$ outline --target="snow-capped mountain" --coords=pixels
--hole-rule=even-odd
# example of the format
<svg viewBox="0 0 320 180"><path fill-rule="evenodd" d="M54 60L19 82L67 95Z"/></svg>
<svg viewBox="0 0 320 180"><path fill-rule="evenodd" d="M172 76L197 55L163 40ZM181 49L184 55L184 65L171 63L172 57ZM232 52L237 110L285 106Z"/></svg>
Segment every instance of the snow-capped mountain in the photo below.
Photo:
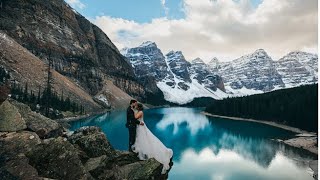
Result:
<svg viewBox="0 0 320 180"><path fill-rule="evenodd" d="M225 90L222 78L218 75L211 71L210 66L204 63L204 61L199 58L197 58L191 61L191 73L194 79L196 79L200 84L204 84L205 87L209 89L214 91L218 88L223 91L225 91Z"/></svg>
<svg viewBox="0 0 320 180"><path fill-rule="evenodd" d="M290 53L277 61L273 61L269 55L262 49L257 49L254 53L246 55L229 62L220 62L215 58L208 63L212 72L221 75L225 84L226 92L237 96L240 95L247 95L267 92L270 91L285 88L295 87L300 85L313 83L317 83L318 67L318 57L314 54L296 51Z"/></svg>
<svg viewBox="0 0 320 180"><path fill-rule="evenodd" d="M126 48L120 51L128 60L132 66L138 78L154 77L157 83L157 87L162 91L166 100L174 103L183 104L187 103L198 97L211 97L217 99L227 97L227 94L222 91L224 91L222 78L217 75L210 74L210 68L205 63L206 69L204 70L200 69L203 67L198 67L198 64L191 63L186 60L181 51L171 51L163 57L161 50L157 48L156 44L152 42L146 42L139 46L134 48Z"/></svg>
<svg viewBox="0 0 320 180"><path fill-rule="evenodd" d="M120 51L125 57L127 57L130 62L130 63L134 69L135 73L139 78L147 76L153 77L158 81L168 76L169 75L173 79L172 75L167 67L167 62L166 64L165 58L160 49L158 49L157 45L153 42L147 41L149 42L145 42L138 47L132 48L126 48Z"/></svg>
<svg viewBox="0 0 320 180"><path fill-rule="evenodd" d="M135 48L124 48L121 52L128 60L134 69L136 75L140 78L154 78L156 82L156 86L162 91L167 101L183 104L191 101L197 97L211 97L215 99L219 99L232 96L241 96L262 93L284 88L294 87L305 84L317 83L318 79L318 59L317 55L303 52L292 52L277 61L272 60L265 50L259 49L252 53L228 62L220 62L217 58L213 58L209 63L206 63L198 57L190 62L186 60L181 51L171 51L164 56L155 43L151 42L146 42Z"/></svg>
<svg viewBox="0 0 320 180"><path fill-rule="evenodd" d="M293 87L298 86L303 84L307 84L316 83L318 80L318 59L317 55L309 53L303 52L295 51L288 54L279 60L275 62L275 66L277 70L281 76L283 81L284 82L286 87Z"/></svg>
<svg viewBox="0 0 320 180"><path fill-rule="evenodd" d="M222 76L228 93L235 94L244 95L260 93L265 92L272 90L276 88L284 88L285 86L281 78L281 76L277 71L272 59L263 49L257 49L254 53L243 56L230 62L220 63L216 63L216 66L211 66L212 69L218 70L218 74ZM214 62L209 64L215 64Z"/></svg>

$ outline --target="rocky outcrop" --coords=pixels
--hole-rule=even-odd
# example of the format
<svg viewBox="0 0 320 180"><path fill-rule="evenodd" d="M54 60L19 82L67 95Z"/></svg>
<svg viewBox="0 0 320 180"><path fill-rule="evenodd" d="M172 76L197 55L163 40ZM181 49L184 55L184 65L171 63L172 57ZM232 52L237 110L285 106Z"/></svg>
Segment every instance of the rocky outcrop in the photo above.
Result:
<svg viewBox="0 0 320 180"><path fill-rule="evenodd" d="M9 132L11 133L5 132L0 133L0 143L2 148L0 150L0 154L5 155L7 156L3 156L1 157L6 159L9 155L13 155L22 153L30 151L32 148L41 143L41 141L39 137L36 133L28 131L23 131L19 132Z"/></svg>
<svg viewBox="0 0 320 180"><path fill-rule="evenodd" d="M11 104L8 100L5 100L0 106L0 131L15 131L22 130L27 128L25 120L24 120L16 107Z"/></svg>
<svg viewBox="0 0 320 180"><path fill-rule="evenodd" d="M32 166L29 163L29 159L22 153L20 154L19 154L13 158L6 162L4 166L0 168L0 177L3 179L26 179L31 180L38 179L42 179L44 178L40 178L38 173L36 169Z"/></svg>
<svg viewBox="0 0 320 180"><path fill-rule="evenodd" d="M15 132L0 132L0 177L3 179L68 179L72 180L81 179L113 179L117 180L128 179L167 179L167 174L161 175L162 165L154 159L150 159L145 161L140 161L135 154L125 151L118 151L113 148L100 128L96 127L84 127L77 130L68 137L65 132L61 137L59 133L54 136L42 136L42 140L38 135L31 127L26 130ZM27 122L33 122L32 118L39 118L35 116L31 116L33 112L29 112L30 109L26 106L16 102L12 102L22 114L26 114ZM39 123L38 127L53 126L48 123L49 119L41 119L44 121L35 121Z"/></svg>
<svg viewBox="0 0 320 180"><path fill-rule="evenodd" d="M57 179L93 179L89 173L85 169L78 155L77 149L69 142L64 138L60 137L56 139L50 139L38 145L26 154L30 161L29 164L36 168L40 176L52 178Z"/></svg>
<svg viewBox="0 0 320 180"><path fill-rule="evenodd" d="M110 144L105 135L101 130L100 128L96 127L84 127L86 128L81 128L75 131L73 135L72 135L68 138L69 142L76 145L83 151L91 158L100 157L98 156L107 155L110 157L114 154L114 150L112 146Z"/></svg>
<svg viewBox="0 0 320 180"><path fill-rule="evenodd" d="M55 121L48 118L38 113L31 111L30 107L22 103L20 103L14 100L11 100L12 104L16 107L26 122L27 128L32 131L37 133L37 135L41 138L48 138L61 136L63 132L63 128L60 124Z"/></svg>

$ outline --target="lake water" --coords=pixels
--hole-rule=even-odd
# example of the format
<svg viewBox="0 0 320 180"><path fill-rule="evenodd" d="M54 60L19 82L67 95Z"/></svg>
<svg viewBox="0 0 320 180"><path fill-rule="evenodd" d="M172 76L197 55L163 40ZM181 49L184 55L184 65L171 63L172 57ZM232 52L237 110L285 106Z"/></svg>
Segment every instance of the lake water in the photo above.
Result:
<svg viewBox="0 0 320 180"><path fill-rule="evenodd" d="M273 180L277 179L286 180L313 180L311 170L305 162L307 160L315 159L316 156L301 150L284 145L277 142L271 139L286 138L294 137L294 133L267 125L252 122L236 121L225 119L209 117L200 113L202 109L186 108L160 108L156 109L145 110L145 115L144 119L147 126L167 147L173 149L174 155L173 159L174 165L169 174L169 179L198 180L214 179L217 180ZM116 111L106 114L77 121L71 123L71 131L83 126L100 126L115 149L128 150L128 131L125 127L126 116L125 111Z"/></svg>

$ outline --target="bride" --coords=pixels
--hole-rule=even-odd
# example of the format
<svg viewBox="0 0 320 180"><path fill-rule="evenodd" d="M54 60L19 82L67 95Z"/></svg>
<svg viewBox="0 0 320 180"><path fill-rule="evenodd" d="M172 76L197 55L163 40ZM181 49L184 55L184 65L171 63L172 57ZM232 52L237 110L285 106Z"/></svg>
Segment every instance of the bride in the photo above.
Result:
<svg viewBox="0 0 320 180"><path fill-rule="evenodd" d="M136 140L132 147L133 152L138 153L138 156L140 160L145 160L150 158L154 158L163 165L162 174L166 173L166 172L170 167L170 162L173 155L173 151L165 146L156 136L154 136L152 132L148 129L146 125L142 126L137 126L136 133ZM139 120L140 121L144 122L143 117L143 105L139 103L137 106L137 110L135 110L135 118Z"/></svg>

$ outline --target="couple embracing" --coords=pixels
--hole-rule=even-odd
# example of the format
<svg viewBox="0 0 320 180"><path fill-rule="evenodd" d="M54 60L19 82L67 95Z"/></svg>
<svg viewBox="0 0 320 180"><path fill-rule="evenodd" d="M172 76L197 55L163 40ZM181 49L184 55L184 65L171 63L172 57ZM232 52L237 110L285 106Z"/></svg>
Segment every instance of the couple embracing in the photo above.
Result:
<svg viewBox="0 0 320 180"><path fill-rule="evenodd" d="M127 109L127 121L126 126L129 131L129 151L132 152L137 153L140 160L145 160L150 158L154 158L163 165L162 173L165 173L170 167L171 159L173 155L173 151L165 146L147 127L144 122L143 117L144 116L143 111L143 105L139 103L135 100L131 100L130 105Z"/></svg>

